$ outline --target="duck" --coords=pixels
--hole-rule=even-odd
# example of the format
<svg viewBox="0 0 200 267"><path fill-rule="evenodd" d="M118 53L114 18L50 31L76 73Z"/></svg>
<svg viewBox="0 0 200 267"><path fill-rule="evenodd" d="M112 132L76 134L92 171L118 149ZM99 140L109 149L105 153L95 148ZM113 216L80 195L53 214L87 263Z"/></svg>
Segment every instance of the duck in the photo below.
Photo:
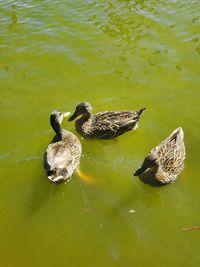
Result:
<svg viewBox="0 0 200 267"><path fill-rule="evenodd" d="M90 103L86 102L82 102L77 105L75 110L72 116L67 121L72 121L79 116L82 116L76 120L75 124L77 132L82 136L86 138L109 139L111 139L121 135L126 132L138 128L138 122L143 112L146 108L143 108L139 110L133 111L128 110L128 111L124 110L120 111L108 111L100 112L92 115L92 107Z"/></svg>
<svg viewBox="0 0 200 267"><path fill-rule="evenodd" d="M72 133L62 128L61 125L64 117L69 116L70 112L65 113L58 111L53 111L50 116L50 123L52 128L56 134L53 138L51 142L48 146L45 152L44 159L44 167L46 171L47 176L50 181L56 184L58 184L69 180L77 168L79 164L82 151L82 147L80 142L78 138Z"/></svg>
<svg viewBox="0 0 200 267"><path fill-rule="evenodd" d="M145 158L142 165L134 174L134 176L138 176L143 182L150 185L155 186L165 185L175 181L180 174L184 168L185 153L184 136L183 129L180 127L173 131L170 135L159 144L151 150L149 154Z"/></svg>

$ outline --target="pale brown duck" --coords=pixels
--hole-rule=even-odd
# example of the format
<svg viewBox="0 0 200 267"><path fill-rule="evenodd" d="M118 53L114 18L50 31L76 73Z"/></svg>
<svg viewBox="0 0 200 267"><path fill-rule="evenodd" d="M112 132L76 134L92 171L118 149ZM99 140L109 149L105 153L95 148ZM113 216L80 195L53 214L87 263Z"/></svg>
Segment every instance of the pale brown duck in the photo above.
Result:
<svg viewBox="0 0 200 267"><path fill-rule="evenodd" d="M138 176L144 182L151 185L156 186L168 184L176 180L177 176L180 174L184 167L185 153L184 136L183 131L181 127L179 127L171 133L169 137L168 137L158 145L154 148L151 151L144 160L142 165L134 174L134 176Z"/></svg>
<svg viewBox="0 0 200 267"><path fill-rule="evenodd" d="M60 183L66 181L68 181L76 169L79 164L82 151L82 147L80 142L78 138L72 133L64 129L62 129L61 125L63 118L69 115L70 112L64 113L57 111L52 111L50 118L50 122L52 127L56 134L51 142L48 146L45 153L44 160L44 166L49 180L55 183Z"/></svg>

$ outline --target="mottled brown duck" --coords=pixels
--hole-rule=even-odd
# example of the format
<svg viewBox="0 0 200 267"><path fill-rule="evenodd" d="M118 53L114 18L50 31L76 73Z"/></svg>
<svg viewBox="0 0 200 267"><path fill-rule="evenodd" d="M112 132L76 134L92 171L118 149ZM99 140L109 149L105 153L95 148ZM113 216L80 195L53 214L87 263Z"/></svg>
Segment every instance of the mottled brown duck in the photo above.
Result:
<svg viewBox="0 0 200 267"><path fill-rule="evenodd" d="M144 160L142 165L134 174L134 176L138 176L144 182L151 185L156 186L168 184L176 180L177 176L180 174L184 167L185 153L184 136L183 131L181 127L179 127L171 133L169 137L168 137L158 145L154 148L151 151Z"/></svg>
<svg viewBox="0 0 200 267"><path fill-rule="evenodd" d="M62 129L61 125L64 117L69 116L70 112L64 113L57 111L52 111L50 118L50 122L52 127L56 134L47 148L45 153L44 160L44 166L49 180L57 184L66 181L68 181L76 169L79 164L82 151L81 143L77 137L72 133L64 129Z"/></svg>
<svg viewBox="0 0 200 267"><path fill-rule="evenodd" d="M75 123L76 129L82 136L87 138L110 139L119 136L126 132L137 128L139 119L140 119L141 115L145 108L135 111L108 111L100 112L92 115L92 108L90 104L86 102L81 102L83 103L78 104L74 113L69 119L69 121L73 121L76 117L81 116Z"/></svg>

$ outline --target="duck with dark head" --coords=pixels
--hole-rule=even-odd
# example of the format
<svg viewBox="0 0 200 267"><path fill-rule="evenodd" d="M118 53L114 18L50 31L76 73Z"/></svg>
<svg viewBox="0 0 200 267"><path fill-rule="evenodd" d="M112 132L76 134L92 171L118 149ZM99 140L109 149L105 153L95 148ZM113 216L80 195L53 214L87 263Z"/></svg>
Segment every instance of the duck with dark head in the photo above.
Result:
<svg viewBox="0 0 200 267"><path fill-rule="evenodd" d="M69 115L71 113L67 112L65 113L57 111L53 111L50 116L50 123L52 127L56 134L47 148L45 153L44 160L44 166L49 180L57 184L66 181L68 181L76 169L79 164L82 151L81 143L77 137L72 133L62 128L61 123L62 125L63 118Z"/></svg>
<svg viewBox="0 0 200 267"><path fill-rule="evenodd" d="M180 127L175 130L164 140L154 148L151 150L150 154L146 156L142 165L134 174L134 176L138 176L144 182L151 185L156 186L168 184L176 180L177 176L180 174L184 167L185 153L184 136L183 131L181 127Z"/></svg>
<svg viewBox="0 0 200 267"><path fill-rule="evenodd" d="M110 139L119 136L124 133L128 131L136 129L138 125L138 122L145 108L138 110L134 111L130 110L114 111L108 111L100 112L92 115L92 108L89 102L82 102L77 105L74 114L67 120L71 121L80 116L82 116L76 120L75 125L78 132L83 136L87 138Z"/></svg>

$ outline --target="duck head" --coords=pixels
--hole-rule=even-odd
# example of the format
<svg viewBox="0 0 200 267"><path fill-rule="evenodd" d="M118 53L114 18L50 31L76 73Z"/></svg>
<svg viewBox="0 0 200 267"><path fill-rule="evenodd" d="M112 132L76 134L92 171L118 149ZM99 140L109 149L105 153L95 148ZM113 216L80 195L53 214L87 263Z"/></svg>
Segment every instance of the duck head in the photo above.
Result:
<svg viewBox="0 0 200 267"><path fill-rule="evenodd" d="M142 165L134 174L134 176L140 176L143 172L149 168L156 167L158 167L158 164L156 156L152 154L149 154L144 160L143 164Z"/></svg>
<svg viewBox="0 0 200 267"><path fill-rule="evenodd" d="M72 116L68 119L68 121L72 121L77 117L81 115L86 115L84 116L89 117L91 116L92 108L90 104L91 103L85 102L81 102L81 103L77 105L75 111Z"/></svg>
<svg viewBox="0 0 200 267"><path fill-rule="evenodd" d="M66 113L58 111L53 111L50 116L50 123L52 127L56 133L60 133L61 127L62 122L64 117L66 117L70 115L70 112L64 112Z"/></svg>

